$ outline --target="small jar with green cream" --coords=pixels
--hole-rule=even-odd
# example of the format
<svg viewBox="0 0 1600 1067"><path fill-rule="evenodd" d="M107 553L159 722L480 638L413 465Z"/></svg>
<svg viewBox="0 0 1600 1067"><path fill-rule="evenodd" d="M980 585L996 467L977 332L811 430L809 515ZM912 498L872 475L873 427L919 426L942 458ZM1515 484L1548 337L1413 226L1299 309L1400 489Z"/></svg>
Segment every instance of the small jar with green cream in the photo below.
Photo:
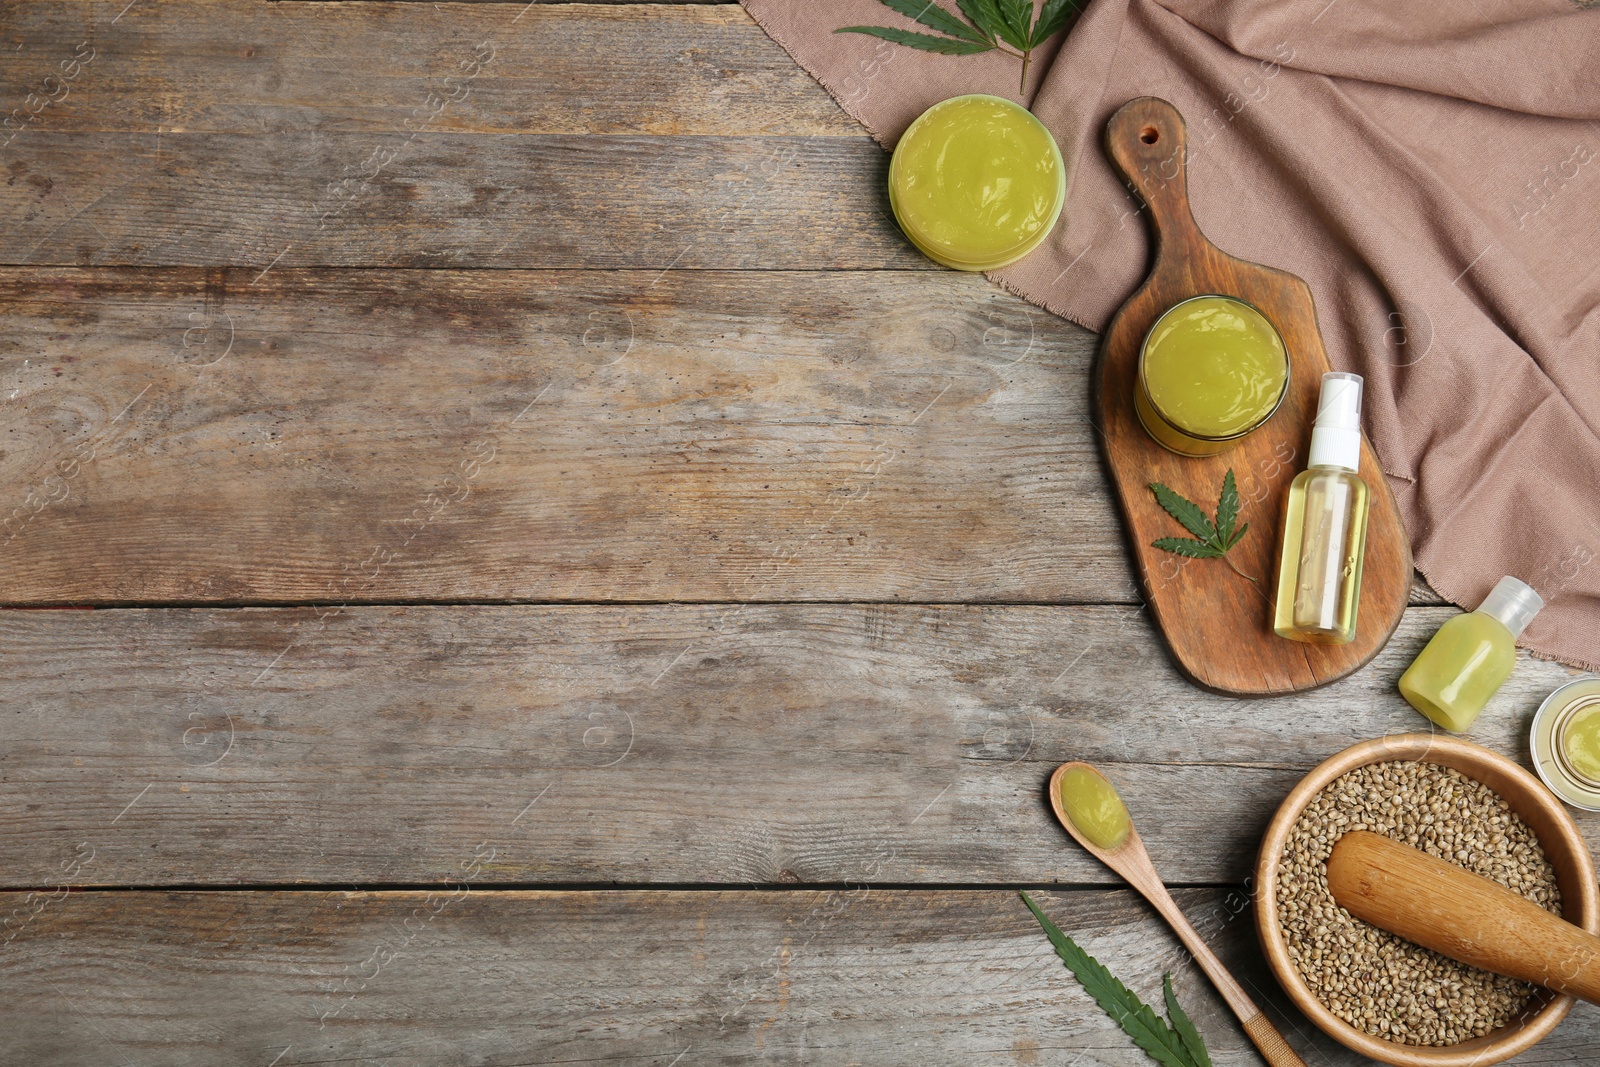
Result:
<svg viewBox="0 0 1600 1067"><path fill-rule="evenodd" d="M1140 351L1134 407L1142 425L1152 438L1171 451L1186 456L1213 456L1233 447L1272 417L1284 399L1290 378L1287 348L1273 324L1254 306L1230 296L1206 295L1188 299L1167 310L1148 331Z"/></svg>
<svg viewBox="0 0 1600 1067"><path fill-rule="evenodd" d="M1055 139L1044 125L1026 109L1004 98L978 94L951 98L934 105L913 122L897 143L889 169L889 199L898 224L916 247L934 261L958 270L989 271L1016 262L1043 242L1059 218L1065 198L1065 168Z"/></svg>
<svg viewBox="0 0 1600 1067"><path fill-rule="evenodd" d="M1589 674L1563 685L1548 696L1534 716L1531 731L1531 749L1536 770L1546 785L1565 802L1583 810L1600 811L1600 675Z"/></svg>

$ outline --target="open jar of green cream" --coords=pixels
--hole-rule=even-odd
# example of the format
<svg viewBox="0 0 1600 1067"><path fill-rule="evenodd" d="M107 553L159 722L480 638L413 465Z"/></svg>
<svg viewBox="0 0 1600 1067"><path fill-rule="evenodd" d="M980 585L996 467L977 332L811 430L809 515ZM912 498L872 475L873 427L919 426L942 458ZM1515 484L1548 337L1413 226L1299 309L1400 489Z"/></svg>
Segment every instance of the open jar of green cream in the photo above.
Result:
<svg viewBox="0 0 1600 1067"><path fill-rule="evenodd" d="M1175 453L1191 456L1214 455L1228 450L1267 421L1282 403L1289 380L1288 352L1274 325L1256 308L1231 296L1202 295L1180 302L1161 315L1147 333L1141 347L1134 406L1142 425L1154 440Z"/></svg>
<svg viewBox="0 0 1600 1067"><path fill-rule="evenodd" d="M1568 804L1587 811L1600 811L1600 675L1590 673L1555 689L1543 702L1534 717L1531 729L1531 749L1536 770L1548 788Z"/></svg>
<svg viewBox="0 0 1600 1067"><path fill-rule="evenodd" d="M889 200L897 221L913 245L934 261L959 270L982 271L997 269L1023 258L1043 241L1058 220L1065 197L1065 170L1058 146L1049 131L1024 107L999 97L978 94L951 98L932 106L910 125L896 146L889 169Z"/></svg>

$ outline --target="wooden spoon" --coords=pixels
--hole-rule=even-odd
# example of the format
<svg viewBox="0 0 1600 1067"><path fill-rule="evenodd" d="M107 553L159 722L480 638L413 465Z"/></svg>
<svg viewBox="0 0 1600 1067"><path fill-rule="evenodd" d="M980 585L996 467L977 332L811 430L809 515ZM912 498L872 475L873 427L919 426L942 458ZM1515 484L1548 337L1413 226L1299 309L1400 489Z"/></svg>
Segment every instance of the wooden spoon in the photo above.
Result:
<svg viewBox="0 0 1600 1067"><path fill-rule="evenodd" d="M1342 834L1327 862L1328 885L1336 902L1361 920L1463 963L1600 1004L1600 939L1499 884L1395 840L1364 830Z"/></svg>
<svg viewBox="0 0 1600 1067"><path fill-rule="evenodd" d="M1242 1023L1244 1030L1271 1067L1305 1067L1304 1063L1189 923L1157 874L1137 832L1130 823L1127 838L1119 845L1109 850L1100 848L1079 832L1063 807L1060 786L1063 775L1074 768L1085 768L1097 775L1101 773L1090 764L1074 761L1059 766L1050 779L1049 792L1054 813L1068 833L1081 845L1140 892L1168 923Z"/></svg>

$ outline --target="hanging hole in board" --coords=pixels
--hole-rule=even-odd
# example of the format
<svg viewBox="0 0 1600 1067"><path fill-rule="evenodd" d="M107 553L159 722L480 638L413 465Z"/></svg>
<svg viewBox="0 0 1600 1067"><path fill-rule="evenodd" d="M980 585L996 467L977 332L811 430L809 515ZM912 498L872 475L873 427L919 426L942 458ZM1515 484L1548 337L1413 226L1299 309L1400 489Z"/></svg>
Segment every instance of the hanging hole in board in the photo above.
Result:
<svg viewBox="0 0 1600 1067"><path fill-rule="evenodd" d="M1159 139L1159 131L1153 126L1145 126L1140 133L1140 140L1146 144L1155 144Z"/></svg>

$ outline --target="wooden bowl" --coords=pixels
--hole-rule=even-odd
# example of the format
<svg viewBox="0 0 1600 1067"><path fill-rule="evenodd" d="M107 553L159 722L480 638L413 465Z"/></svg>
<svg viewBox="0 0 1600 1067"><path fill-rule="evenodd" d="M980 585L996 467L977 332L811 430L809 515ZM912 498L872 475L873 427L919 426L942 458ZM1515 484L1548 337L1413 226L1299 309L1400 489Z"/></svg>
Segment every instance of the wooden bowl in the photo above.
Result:
<svg viewBox="0 0 1600 1067"><path fill-rule="evenodd" d="M1369 1035L1338 1018L1313 995L1293 962L1277 916L1276 895L1279 861L1291 830L1314 796L1335 779L1356 768L1373 763L1413 759L1454 769L1497 792L1536 834L1556 872L1563 903L1563 917L1591 933L1600 934L1600 892L1589 850L1567 810L1534 776L1507 758L1466 741L1426 734L1410 734L1382 738L1352 746L1315 767L1288 795L1268 827L1256 866L1256 926L1269 966L1296 1006L1328 1035L1364 1056L1399 1067L1486 1067L1520 1054L1548 1035L1570 1010L1575 998L1541 990L1519 1018L1486 1036L1447 1046L1410 1046Z"/></svg>

